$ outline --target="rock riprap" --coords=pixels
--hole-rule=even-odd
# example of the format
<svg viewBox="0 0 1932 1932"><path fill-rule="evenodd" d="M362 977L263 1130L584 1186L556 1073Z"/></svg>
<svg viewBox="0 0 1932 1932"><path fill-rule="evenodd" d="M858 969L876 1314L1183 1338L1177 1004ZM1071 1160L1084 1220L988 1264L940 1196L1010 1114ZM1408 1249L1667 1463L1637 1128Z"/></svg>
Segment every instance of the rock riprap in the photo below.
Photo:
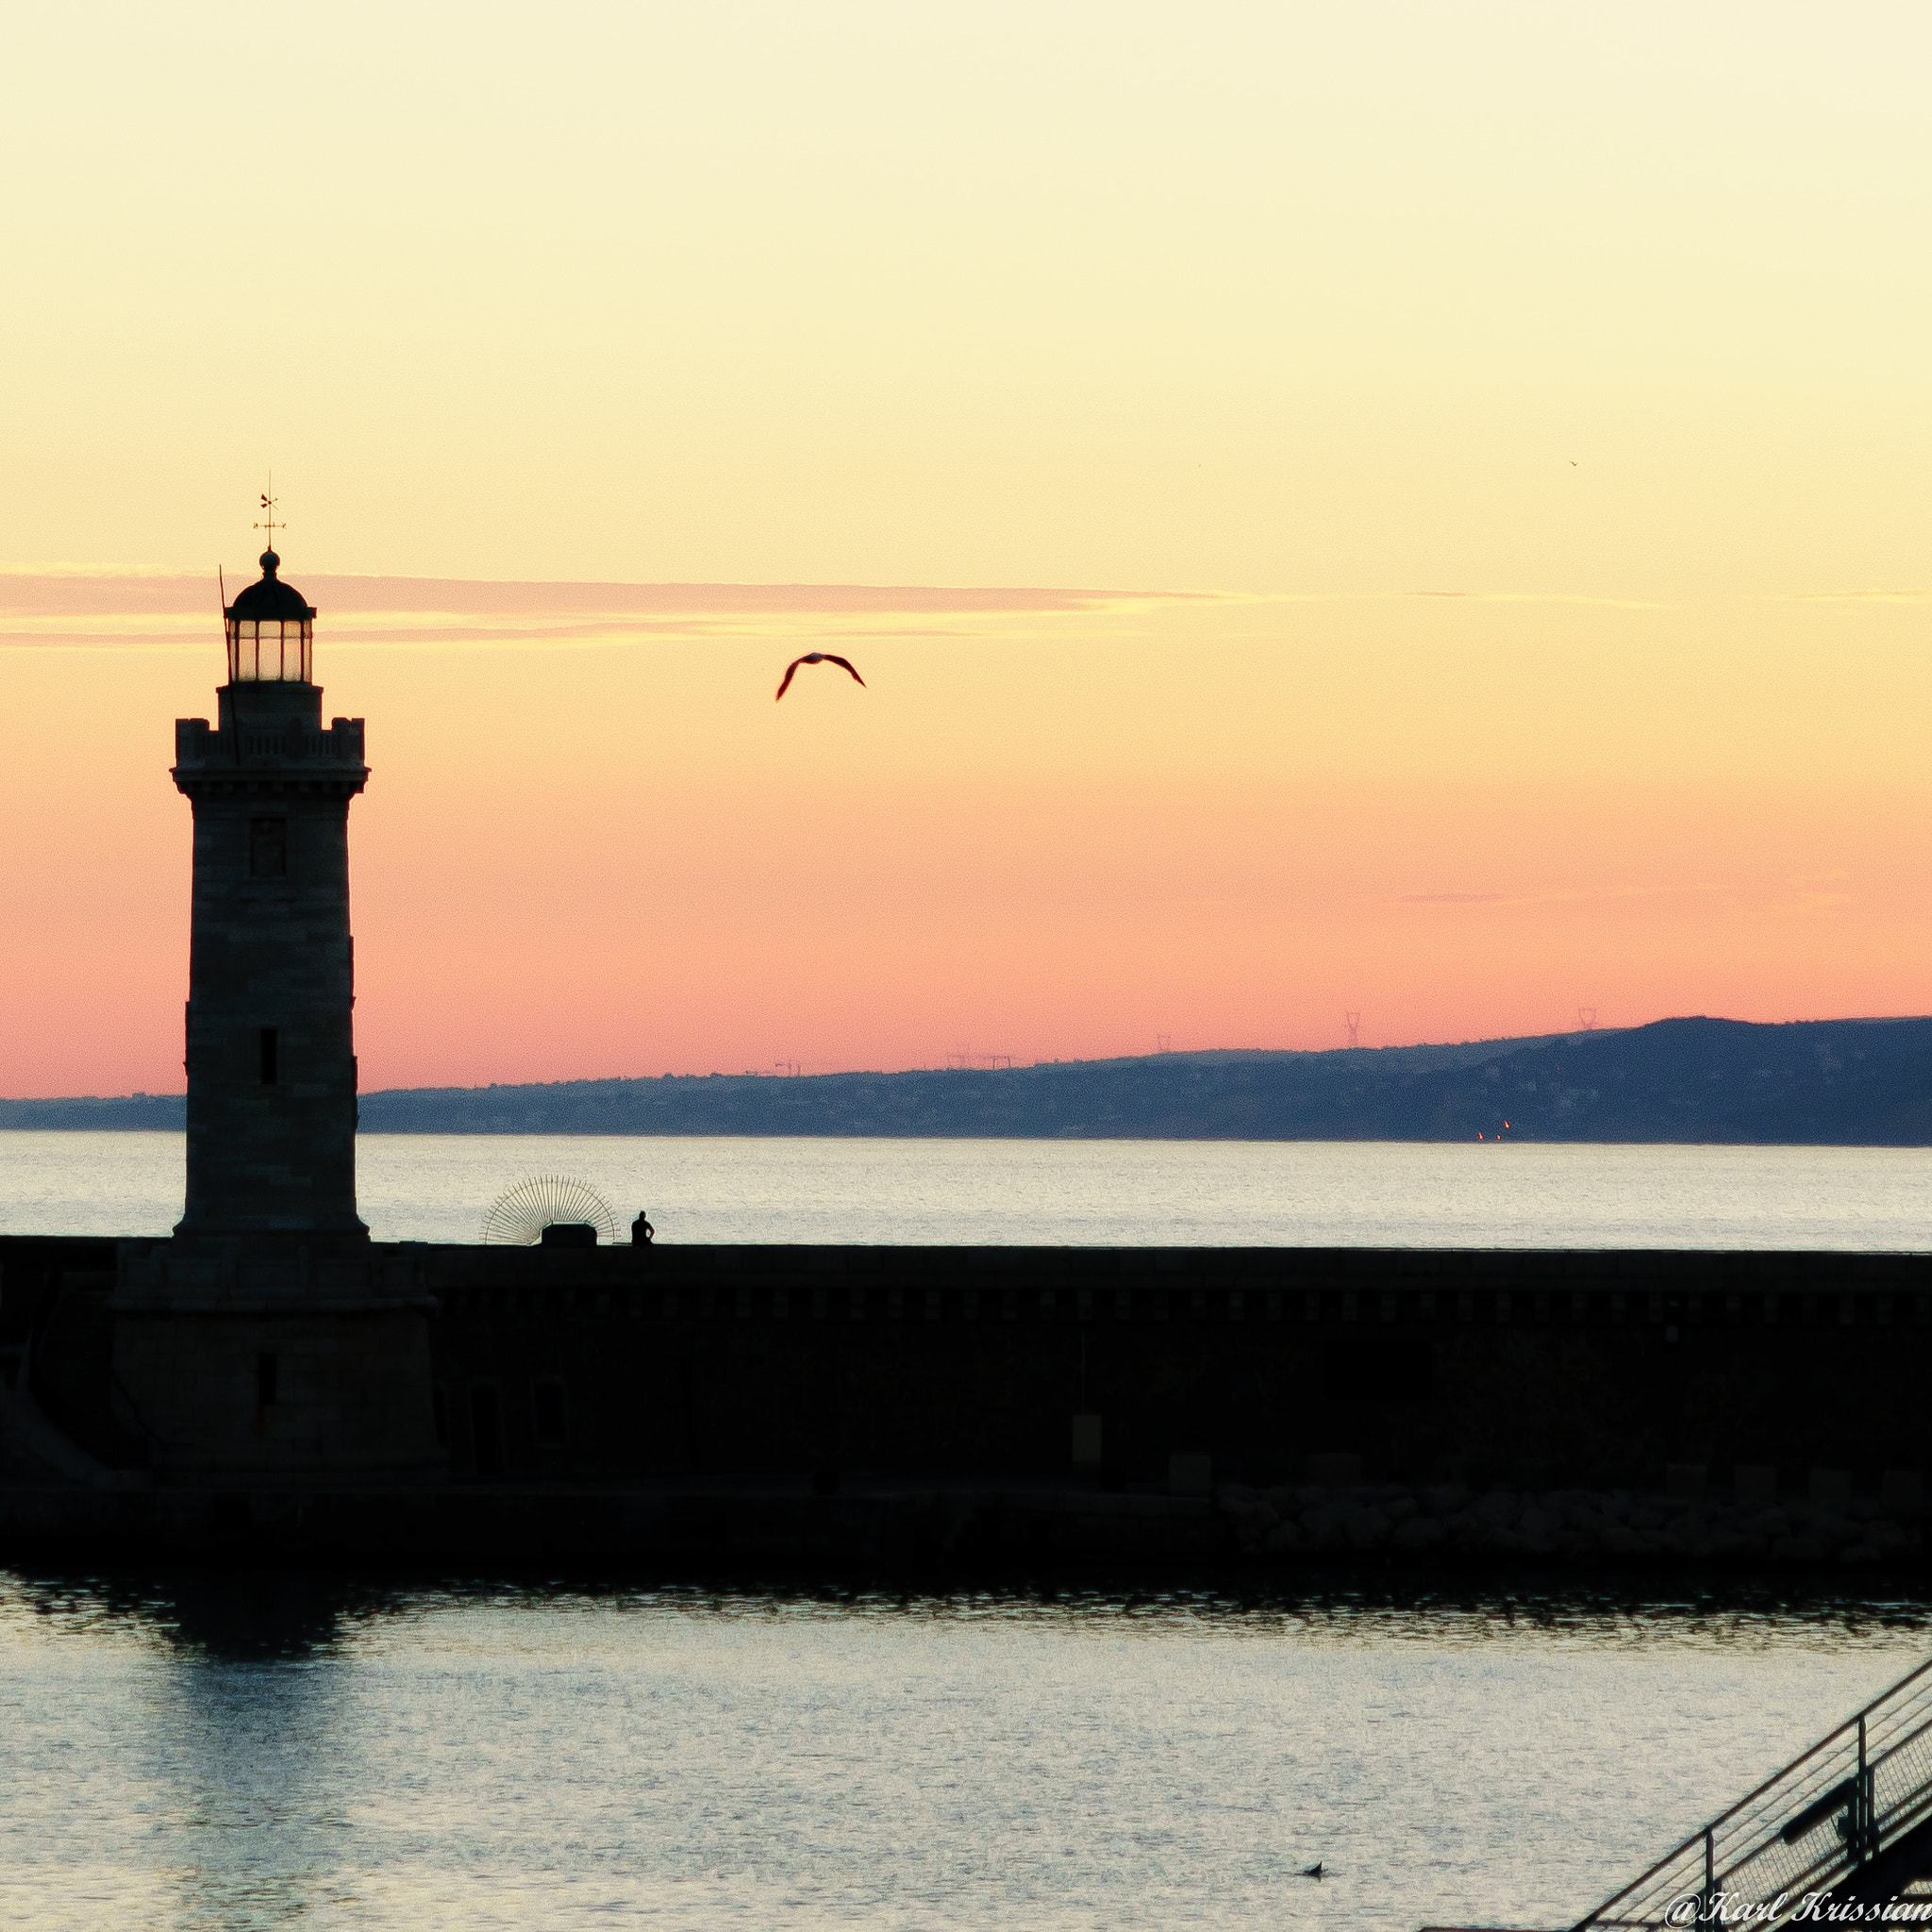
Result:
<svg viewBox="0 0 1932 1932"><path fill-rule="evenodd" d="M1243 1553L1265 1557L1384 1554L1404 1557L1512 1557L1586 1560L1703 1560L1777 1564L1902 1564L1921 1560L1924 1546L1919 1517L1890 1513L1872 1499L1739 1504L1722 1495L1695 1500L1629 1491L1474 1490L1462 1485L1368 1485L1345 1490L1308 1485L1260 1489L1224 1483L1216 1491L1217 1505Z"/></svg>

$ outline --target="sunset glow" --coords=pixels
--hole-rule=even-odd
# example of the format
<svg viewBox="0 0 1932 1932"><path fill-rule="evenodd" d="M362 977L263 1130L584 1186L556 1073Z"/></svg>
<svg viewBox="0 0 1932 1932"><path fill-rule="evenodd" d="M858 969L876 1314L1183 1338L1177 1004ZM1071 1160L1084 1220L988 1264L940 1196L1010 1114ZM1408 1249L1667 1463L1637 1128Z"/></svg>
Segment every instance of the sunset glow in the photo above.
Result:
<svg viewBox="0 0 1932 1932"><path fill-rule="evenodd" d="M367 718L373 779L351 817L362 1086L475 1084L618 1074L941 1065L956 1052L1063 1058L1212 1046L1339 1046L1357 1008L1363 1045L1621 1025L1690 1011L1763 1020L1932 1008L1928 294L1921 87L1932 31L1922 10L1226 8L506 9L339 12L75 8L21 22L10 163L8 461L0 476L0 1094L179 1090L190 815L167 778L175 718L211 714L223 666L214 576L254 575L250 506L274 464L286 576L313 602L324 712ZM273 75L272 162L236 149L231 104ZM808 649L849 655L866 686L823 670L771 702L785 663Z"/></svg>

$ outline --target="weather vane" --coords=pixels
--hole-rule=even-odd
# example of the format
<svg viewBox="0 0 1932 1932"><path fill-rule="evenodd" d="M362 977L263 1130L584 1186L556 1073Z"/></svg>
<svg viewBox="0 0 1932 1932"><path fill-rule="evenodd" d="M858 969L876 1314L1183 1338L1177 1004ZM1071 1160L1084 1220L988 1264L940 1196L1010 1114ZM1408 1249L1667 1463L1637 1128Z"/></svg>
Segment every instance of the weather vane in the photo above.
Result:
<svg viewBox="0 0 1932 1932"><path fill-rule="evenodd" d="M259 504L265 513L263 520L253 525L254 528L265 530L268 534L268 546L272 551L274 547L274 530L277 527L286 528L286 523L278 523L274 514L275 510L278 506L278 500L272 494L273 483L271 473L268 491L259 495Z"/></svg>

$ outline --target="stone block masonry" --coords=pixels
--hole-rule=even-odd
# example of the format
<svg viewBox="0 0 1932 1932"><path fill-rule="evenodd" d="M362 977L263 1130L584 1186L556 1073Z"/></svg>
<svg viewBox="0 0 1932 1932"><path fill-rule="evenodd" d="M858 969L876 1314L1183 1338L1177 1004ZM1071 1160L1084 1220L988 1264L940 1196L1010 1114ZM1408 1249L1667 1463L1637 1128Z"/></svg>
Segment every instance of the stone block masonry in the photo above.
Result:
<svg viewBox="0 0 1932 1932"><path fill-rule="evenodd" d="M1097 1415L1105 1477L1166 1486L1174 1455L1208 1454L1216 1482L1296 1482L1325 1460L1369 1479L1663 1491L1673 1466L1728 1490L1740 1469L1787 1496L1805 1493L1814 1468L1850 1471L1854 1494L1875 1494L1883 1474L1924 1467L1918 1397L1932 1363L1932 1257L1907 1255L1489 1251L787 1248L751 1246L590 1251L425 1247L422 1280L440 1307L432 1339L446 1437L457 1476L723 1475L826 1469L963 1479L1045 1478L1071 1470L1073 1418Z"/></svg>
<svg viewBox="0 0 1932 1932"><path fill-rule="evenodd" d="M340 719L321 729L321 691L310 685L265 683L224 688L222 729L196 718L177 724L175 782L193 805L193 894L186 1045L189 1190L180 1234L198 1237L295 1232L358 1238L364 1231L355 1210L356 1064L352 1038L353 974L347 835L348 804L367 781L361 721Z"/></svg>
<svg viewBox="0 0 1932 1932"><path fill-rule="evenodd" d="M339 717L325 730L313 671L313 607L278 575L280 558L264 551L261 576L225 610L228 680L217 690L218 722L177 720L173 779L193 809L192 935L185 1041L187 1158L186 1209L171 1242L121 1242L101 1319L68 1324L75 1334L106 1338L103 1389L69 1408L107 1420L98 1432L112 1467L130 1440L149 1479L256 1484L434 1479L447 1460L434 1435L426 1296L407 1292L411 1265L379 1261L356 1209L357 1066L353 1042L354 967L349 902L348 808L368 782L363 722ZM43 1389L57 1386L44 1359L32 1372ZM51 1331L39 1330L32 1353L45 1357Z"/></svg>
<svg viewBox="0 0 1932 1932"><path fill-rule="evenodd" d="M360 1304L318 1302L296 1312L249 1301L200 1309L176 1304L157 1310L119 1307L122 1414L146 1443L148 1468L175 1481L220 1474L224 1480L314 1479L319 1471L333 1482L439 1474L444 1462L434 1439L433 1410L423 1400L429 1369L428 1324L422 1307L373 1300ZM139 1380L130 1388L129 1358L139 1362Z"/></svg>
<svg viewBox="0 0 1932 1932"><path fill-rule="evenodd" d="M1047 1560L1514 1560L1919 1563L1925 1457L1918 1399L1932 1363L1932 1257L1853 1254L724 1247L505 1248L371 1243L358 1311L342 1287L204 1287L142 1272L181 1263L175 1244L0 1241L0 1364L108 1474L160 1500L121 1502L158 1537L200 1535L193 1493L251 1490L248 1523L306 1524L334 1551L595 1557L863 1561L883 1548ZM199 1464L175 1434L178 1423L232 1445ZM115 1369L134 1340L144 1373L137 1413Z"/></svg>

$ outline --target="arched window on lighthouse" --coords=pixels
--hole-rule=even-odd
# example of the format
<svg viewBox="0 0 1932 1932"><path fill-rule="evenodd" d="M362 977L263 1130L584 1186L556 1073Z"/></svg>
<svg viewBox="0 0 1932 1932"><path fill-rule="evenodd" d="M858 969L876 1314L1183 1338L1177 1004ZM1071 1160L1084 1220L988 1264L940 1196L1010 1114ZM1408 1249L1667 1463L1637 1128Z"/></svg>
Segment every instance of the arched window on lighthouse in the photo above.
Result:
<svg viewBox="0 0 1932 1932"><path fill-rule="evenodd" d="M262 579L238 594L225 612L229 682L281 682L312 684L313 621L316 613L297 591L278 579L279 557L271 549L261 554Z"/></svg>

